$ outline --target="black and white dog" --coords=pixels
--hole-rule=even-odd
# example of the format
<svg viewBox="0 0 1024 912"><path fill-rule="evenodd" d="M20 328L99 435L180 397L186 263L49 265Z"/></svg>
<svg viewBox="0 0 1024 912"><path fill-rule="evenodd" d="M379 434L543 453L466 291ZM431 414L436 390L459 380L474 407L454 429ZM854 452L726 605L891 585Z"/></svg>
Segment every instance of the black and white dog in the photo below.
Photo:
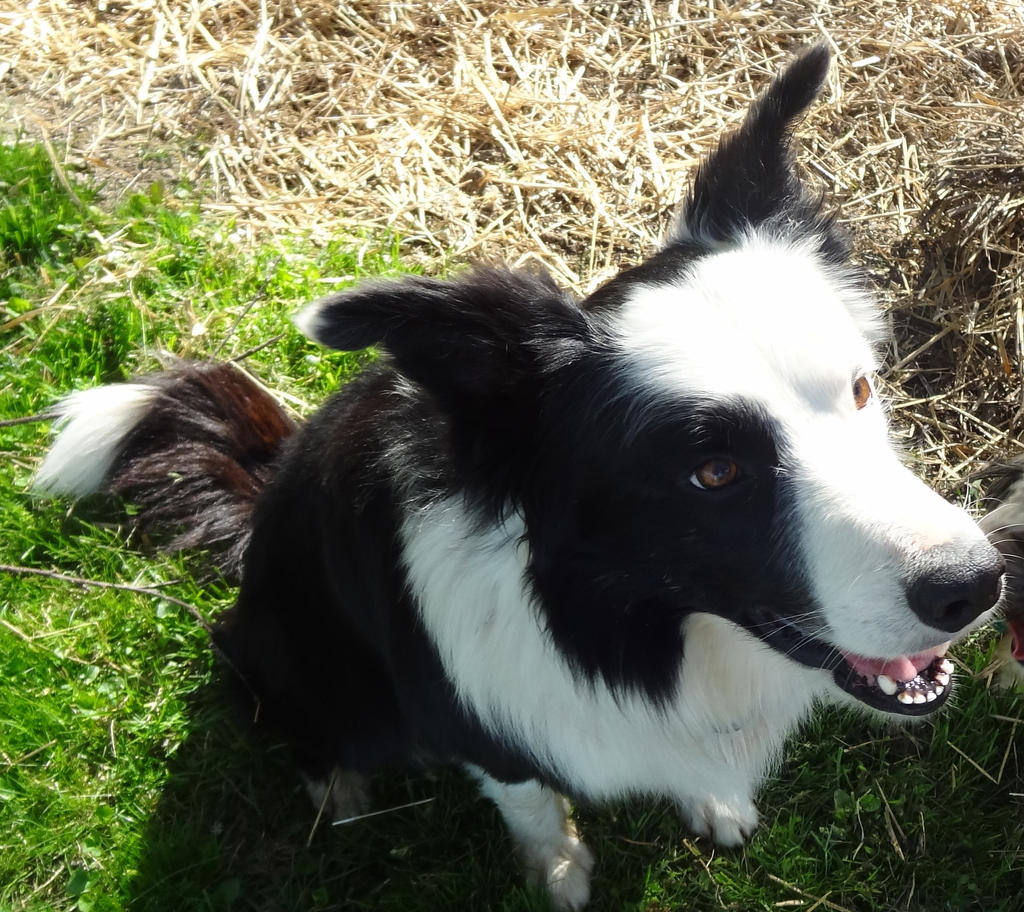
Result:
<svg viewBox="0 0 1024 912"><path fill-rule="evenodd" d="M296 321L310 337L336 350L378 345L384 356L297 428L253 382L228 365L196 364L130 383L76 393L63 402L63 430L38 473L40 489L73 495L112 490L139 505L141 523L172 531L172 545L220 548L222 567L241 576L239 601L219 630L220 643L260 700L260 719L289 740L315 794L343 813L362 804L367 773L422 761L462 764L497 804L527 863L561 908L577 909L588 901L592 856L575 834L563 795L594 802L632 794L667 796L693 830L728 846L747 840L759 821L753 798L788 735L817 701L846 701L896 716L931 714L951 692L947 644L986 619L1001 596L1003 560L970 519L915 479L895 453L872 384L881 322L858 274L849 266L847 240L794 174L789 146L791 124L815 98L828 71L828 51L810 49L782 72L702 166L662 249L580 302L545 276L484 267L449 281L420 278L368 282L313 303Z"/></svg>

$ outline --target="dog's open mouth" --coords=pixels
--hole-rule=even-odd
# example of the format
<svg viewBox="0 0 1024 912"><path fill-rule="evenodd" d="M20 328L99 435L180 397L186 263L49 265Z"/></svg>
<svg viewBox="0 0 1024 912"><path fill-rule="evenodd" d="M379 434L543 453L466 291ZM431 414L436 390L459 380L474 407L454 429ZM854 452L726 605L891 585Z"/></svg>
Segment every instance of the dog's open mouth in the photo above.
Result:
<svg viewBox="0 0 1024 912"><path fill-rule="evenodd" d="M880 710L908 715L923 715L931 712L945 701L950 691L953 664L944 654L947 644L924 653L887 660L871 659L848 653L842 653L843 662L832 672L836 681L844 690L863 702Z"/></svg>
<svg viewBox="0 0 1024 912"><path fill-rule="evenodd" d="M762 611L750 629L762 640L791 659L805 665L831 671L836 684L847 693L867 705L885 712L907 716L919 716L931 713L945 702L951 691L953 664L945 655L948 643L914 655L883 659L870 658L843 651L828 643L814 638L787 619Z"/></svg>
<svg viewBox="0 0 1024 912"><path fill-rule="evenodd" d="M1007 621L1008 628L1012 636L1011 651L1014 659L1019 663L1024 664L1024 617L1015 617Z"/></svg>

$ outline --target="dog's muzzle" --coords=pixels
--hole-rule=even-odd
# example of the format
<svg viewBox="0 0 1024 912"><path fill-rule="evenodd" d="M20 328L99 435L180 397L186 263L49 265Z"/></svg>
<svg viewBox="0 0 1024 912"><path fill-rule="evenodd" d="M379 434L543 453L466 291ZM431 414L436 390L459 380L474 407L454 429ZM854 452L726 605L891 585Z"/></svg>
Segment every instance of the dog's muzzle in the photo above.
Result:
<svg viewBox="0 0 1024 912"><path fill-rule="evenodd" d="M943 705L951 692L953 664L945 655L949 641L917 654L872 658L849 652L823 638L824 631L809 632L785 616L761 605L753 611L745 626L776 651L801 664L830 671L837 686L862 703L884 712L905 716L927 715ZM964 547L942 546L925 551L915 564L912 580L906 585L906 602L920 621L937 632L936 642L944 635L962 631L998 604L1003 594L1006 564L1001 554L984 539Z"/></svg>

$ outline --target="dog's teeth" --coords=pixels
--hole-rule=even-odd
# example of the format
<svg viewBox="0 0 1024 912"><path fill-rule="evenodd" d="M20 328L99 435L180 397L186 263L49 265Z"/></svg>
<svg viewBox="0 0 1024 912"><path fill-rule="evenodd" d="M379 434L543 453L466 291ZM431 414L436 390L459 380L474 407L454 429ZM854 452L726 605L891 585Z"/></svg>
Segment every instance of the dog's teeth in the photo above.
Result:
<svg viewBox="0 0 1024 912"><path fill-rule="evenodd" d="M876 682L878 687L887 695L891 696L895 695L898 689L898 686L895 680L888 676L883 674L877 676Z"/></svg>
<svg viewBox="0 0 1024 912"><path fill-rule="evenodd" d="M906 704L910 704L914 702L914 697L910 693L906 691L902 691L897 695L897 699L902 703Z"/></svg>
<svg viewBox="0 0 1024 912"><path fill-rule="evenodd" d="M935 683L944 687L948 685L950 680L950 676L948 673L940 672L935 675L934 679Z"/></svg>
<svg viewBox="0 0 1024 912"><path fill-rule="evenodd" d="M939 685L934 688L934 693L937 695L941 695L945 689L945 685Z"/></svg>
<svg viewBox="0 0 1024 912"><path fill-rule="evenodd" d="M938 671L947 675L951 675L954 669L953 663L948 658L942 658L938 664Z"/></svg>
<svg viewBox="0 0 1024 912"><path fill-rule="evenodd" d="M913 699L914 704L922 704L928 701L927 700L925 694L919 691L914 694Z"/></svg>
<svg viewBox="0 0 1024 912"><path fill-rule="evenodd" d="M937 699L938 694L934 690L930 690L926 692L926 701L931 702Z"/></svg>

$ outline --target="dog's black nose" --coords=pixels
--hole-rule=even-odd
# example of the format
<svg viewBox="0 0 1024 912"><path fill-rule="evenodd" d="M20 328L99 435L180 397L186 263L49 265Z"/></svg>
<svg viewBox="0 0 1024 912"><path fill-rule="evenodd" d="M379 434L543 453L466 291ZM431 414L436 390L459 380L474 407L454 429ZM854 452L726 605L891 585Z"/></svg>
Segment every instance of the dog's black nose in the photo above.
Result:
<svg viewBox="0 0 1024 912"><path fill-rule="evenodd" d="M995 604L1001 594L1005 563L1001 554L986 541L979 541L969 546L945 545L934 547L925 552L923 559L917 564L915 577L907 587L908 602L915 614L926 624L939 630L951 633L962 629Z"/></svg>

